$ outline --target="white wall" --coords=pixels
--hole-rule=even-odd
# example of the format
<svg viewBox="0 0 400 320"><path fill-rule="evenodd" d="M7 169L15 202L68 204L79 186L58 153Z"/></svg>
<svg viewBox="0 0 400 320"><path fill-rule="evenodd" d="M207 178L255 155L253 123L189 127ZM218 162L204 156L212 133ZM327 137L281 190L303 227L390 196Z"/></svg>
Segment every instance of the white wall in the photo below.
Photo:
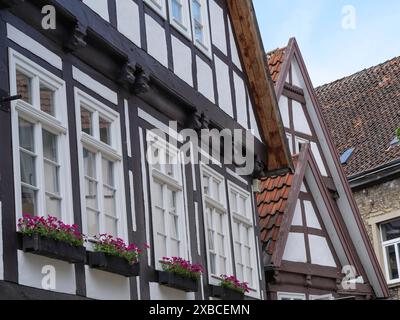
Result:
<svg viewBox="0 0 400 320"><path fill-rule="evenodd" d="M211 67L203 61L200 57L196 57L197 71L198 91L202 94L212 102L215 103L214 90L214 86L213 75Z"/></svg>
<svg viewBox="0 0 400 320"><path fill-rule="evenodd" d="M285 128L290 128L290 122L289 111L288 98L285 96L281 96L279 103L280 112L283 124Z"/></svg>
<svg viewBox="0 0 400 320"><path fill-rule="evenodd" d="M130 0L116 0L117 20L117 24L118 30L135 44L140 47L141 46L140 25L139 10L138 6L134 1Z"/></svg>
<svg viewBox="0 0 400 320"><path fill-rule="evenodd" d="M296 131L312 136L312 133L302 106L298 101L292 100L293 119L294 123L294 127Z"/></svg>
<svg viewBox="0 0 400 320"><path fill-rule="evenodd" d="M194 293L186 293L180 290L173 289L159 284L157 283L150 283L150 299L153 300L192 300L196 299Z"/></svg>
<svg viewBox="0 0 400 320"><path fill-rule="evenodd" d="M292 222L293 227L294 226L303 226L303 222L301 206L301 200L298 199L297 201L295 210Z"/></svg>
<svg viewBox="0 0 400 320"><path fill-rule="evenodd" d="M307 261L304 234L302 233L289 233L283 257L283 260L288 261L306 263Z"/></svg>
<svg viewBox="0 0 400 320"><path fill-rule="evenodd" d="M168 61L167 48L166 37L164 28L151 17L146 14L145 20L146 28L147 50L148 53L166 67L168 67Z"/></svg>
<svg viewBox="0 0 400 320"><path fill-rule="evenodd" d="M19 284L40 289L43 289L42 282L46 275L42 273L44 267L49 266L54 267L55 273L55 291L57 292L71 294L76 294L75 271L74 265L69 263L23 252L18 249L18 268Z"/></svg>
<svg viewBox="0 0 400 320"><path fill-rule="evenodd" d="M219 101L219 107L223 110L229 115L233 117L232 99L231 94L231 90L229 72L229 67L222 61L218 57L214 55L215 65L215 69L217 80L217 85Z"/></svg>
<svg viewBox="0 0 400 320"><path fill-rule="evenodd" d="M336 264L328 244L326 239L323 237L313 235L309 235L309 244L310 248L311 260L312 264L313 264L332 267L336 267Z"/></svg>
<svg viewBox="0 0 400 320"><path fill-rule="evenodd" d="M130 286L128 278L99 270L91 269L87 266L85 266L86 283L87 297L100 300L130 300Z"/></svg>
<svg viewBox="0 0 400 320"><path fill-rule="evenodd" d="M177 76L183 80L191 86L193 86L192 67L192 56L191 49L174 36L172 36L172 48L174 67L174 72Z"/></svg>
<svg viewBox="0 0 400 320"><path fill-rule="evenodd" d="M83 2L98 14L104 19L108 21L109 21L108 2L108 0L83 0ZM121 0L117 0L119 1Z"/></svg>
<svg viewBox="0 0 400 320"><path fill-rule="evenodd" d="M227 43L225 35L226 35L224 18L223 9L213 0L209 0L210 22L212 39L212 43L220 50L227 56Z"/></svg>
<svg viewBox="0 0 400 320"><path fill-rule="evenodd" d="M310 228L321 229L321 226L319 222L313 206L311 201L304 201L304 207L306 218L306 226Z"/></svg>
<svg viewBox="0 0 400 320"><path fill-rule="evenodd" d="M242 126L246 129L248 129L248 125L247 104L245 86L244 82L235 72L233 73L234 77L234 83L236 102L237 116L237 120L241 126Z"/></svg>

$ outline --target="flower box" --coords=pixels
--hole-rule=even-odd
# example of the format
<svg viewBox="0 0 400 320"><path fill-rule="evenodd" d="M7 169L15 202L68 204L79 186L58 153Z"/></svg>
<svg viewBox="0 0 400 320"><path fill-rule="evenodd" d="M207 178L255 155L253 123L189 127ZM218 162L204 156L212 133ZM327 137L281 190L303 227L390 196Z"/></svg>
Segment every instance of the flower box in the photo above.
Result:
<svg viewBox="0 0 400 320"><path fill-rule="evenodd" d="M162 285L168 286L168 287L180 290L187 292L197 292L198 290L198 281L194 280L194 279L182 277L175 273L163 271L159 271L159 283Z"/></svg>
<svg viewBox="0 0 400 320"><path fill-rule="evenodd" d="M236 290L231 289L226 287L218 286L210 286L210 296L223 300L244 300L244 293L242 293Z"/></svg>
<svg viewBox="0 0 400 320"><path fill-rule="evenodd" d="M91 252L87 251L87 262L90 267L96 269L111 273L112 273L127 277L134 277L139 276L140 268L140 263L131 264L124 258L116 256L109 255L105 253L101 252Z"/></svg>
<svg viewBox="0 0 400 320"><path fill-rule="evenodd" d="M48 237L40 236L39 234L27 235L19 234L20 240L20 249L25 252L43 256L54 259L65 261L71 263L85 263L86 253L86 249L82 246L73 246L65 242L59 241Z"/></svg>

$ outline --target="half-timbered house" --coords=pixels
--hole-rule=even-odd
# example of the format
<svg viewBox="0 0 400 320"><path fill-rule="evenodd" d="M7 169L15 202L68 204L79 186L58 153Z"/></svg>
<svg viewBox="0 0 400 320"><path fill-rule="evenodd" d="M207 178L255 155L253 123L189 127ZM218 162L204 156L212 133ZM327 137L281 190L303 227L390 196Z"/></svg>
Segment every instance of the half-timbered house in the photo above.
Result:
<svg viewBox="0 0 400 320"><path fill-rule="evenodd" d="M213 297L212 286L218 286L221 274L232 275L250 284L249 299L265 299L266 295L253 183L264 171L274 171L291 167L272 84L265 68L264 54L251 1L195 0L57 0L44 1L0 0L0 84L2 109L0 113L0 197L0 297L57 299L62 298L123 299L208 299ZM25 251L17 234L17 222L25 213L34 216L54 216L69 224L75 223L92 241L95 235L107 233L139 246L150 245L141 258L139 276L130 278L93 268L81 261L76 263ZM198 131L209 129L251 131L254 148L247 144L248 138L235 143L233 149L249 154L256 167L245 175L237 174L237 162L226 163L213 157L225 151L215 143L211 149L191 149L191 156L212 161L184 163L181 148L188 140L182 130L189 128ZM188 292L171 288L159 283L160 261L165 256L177 256L203 265L205 269L197 292ZM161 153L173 161L154 163L146 160ZM14 95L20 95L18 100L9 101ZM92 250L88 241L86 251Z"/></svg>
<svg viewBox="0 0 400 320"><path fill-rule="evenodd" d="M294 171L262 179L260 190L257 200L260 217L261 240L263 244L264 262L266 268L268 297L272 299L287 300L340 299L366 299L387 297L388 291L383 275L369 240L357 207L321 113L313 87L296 40L292 38L286 47L267 54L268 65L275 88L285 132L295 164Z"/></svg>

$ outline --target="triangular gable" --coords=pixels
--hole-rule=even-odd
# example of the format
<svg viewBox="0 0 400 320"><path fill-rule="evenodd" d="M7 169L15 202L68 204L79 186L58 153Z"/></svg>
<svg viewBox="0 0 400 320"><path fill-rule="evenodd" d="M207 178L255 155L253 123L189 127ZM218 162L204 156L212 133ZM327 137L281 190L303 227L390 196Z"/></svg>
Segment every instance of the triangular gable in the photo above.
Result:
<svg viewBox="0 0 400 320"><path fill-rule="evenodd" d="M348 266L355 266L356 276L360 276L364 279L369 279L350 239L349 233L324 183L312 153L310 145L306 144L296 159L296 169L294 174L266 179L261 182L263 190L257 198L260 217L261 239L264 244L265 252L270 255L268 264L276 268L280 268L286 260L301 263L306 263L341 271L341 267ZM306 201L311 201L312 212L306 213L305 209L309 206ZM305 224L310 231L307 240L304 236Z"/></svg>
<svg viewBox="0 0 400 320"><path fill-rule="evenodd" d="M308 73L298 45L293 37L284 51L283 61L279 69L279 73L276 77L275 90L279 101L282 99L284 90L290 87L291 93L297 96L302 95L304 100L303 106L303 110L310 124L310 128L318 139L317 144L317 149L314 145L314 155L318 163L318 166L323 173L321 162L326 166L327 175L331 176L332 187L337 193L338 197L337 201L334 201L333 206L337 208L340 218L348 230L353 230L350 234L350 241L353 243L358 256L359 257L377 296L382 297L388 296L388 290L384 276L381 270L373 249L372 245L368 238L362 219L343 170L340 164L339 157L330 137L328 130L323 119L319 105ZM295 133L286 131L287 136L294 139ZM297 142L294 149L292 143L292 152L296 154ZM288 78L292 86L285 84ZM320 151L320 159L316 150Z"/></svg>

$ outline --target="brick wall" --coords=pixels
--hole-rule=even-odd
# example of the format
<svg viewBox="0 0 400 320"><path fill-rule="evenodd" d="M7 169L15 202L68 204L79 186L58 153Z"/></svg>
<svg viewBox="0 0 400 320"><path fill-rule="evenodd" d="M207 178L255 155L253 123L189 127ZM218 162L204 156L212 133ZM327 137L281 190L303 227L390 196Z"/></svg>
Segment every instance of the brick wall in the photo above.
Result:
<svg viewBox="0 0 400 320"><path fill-rule="evenodd" d="M369 236L372 242L372 228L368 223L369 219L381 216L395 211L400 210L400 178L394 180L355 192L354 195L359 208ZM390 290L392 297L400 300L400 286L392 288Z"/></svg>

